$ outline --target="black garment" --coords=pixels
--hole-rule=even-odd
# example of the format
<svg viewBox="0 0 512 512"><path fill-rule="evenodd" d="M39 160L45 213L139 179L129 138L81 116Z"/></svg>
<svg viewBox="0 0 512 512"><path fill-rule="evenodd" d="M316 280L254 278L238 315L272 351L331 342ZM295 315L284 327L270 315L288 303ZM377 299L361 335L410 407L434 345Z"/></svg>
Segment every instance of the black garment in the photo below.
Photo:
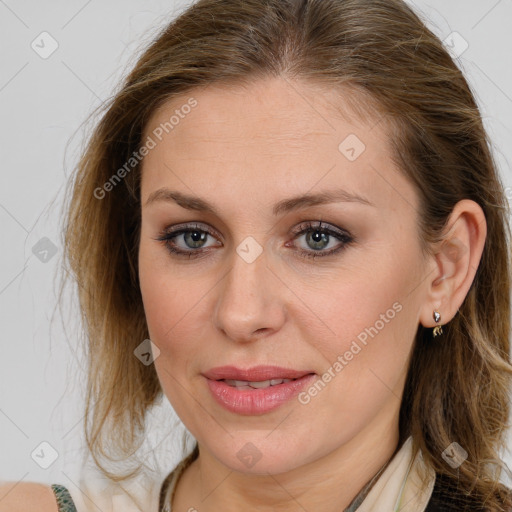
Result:
<svg viewBox="0 0 512 512"><path fill-rule="evenodd" d="M487 512L487 509L474 496L465 494L451 481L447 477L436 474L436 479L431 498L428 503L425 512Z"/></svg>

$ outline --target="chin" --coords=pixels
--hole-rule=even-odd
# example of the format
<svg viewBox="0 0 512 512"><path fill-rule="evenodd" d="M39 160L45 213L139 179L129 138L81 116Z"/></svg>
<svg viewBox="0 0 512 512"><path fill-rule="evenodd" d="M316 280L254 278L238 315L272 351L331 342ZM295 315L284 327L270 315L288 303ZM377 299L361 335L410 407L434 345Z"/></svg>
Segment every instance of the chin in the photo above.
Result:
<svg viewBox="0 0 512 512"><path fill-rule="evenodd" d="M315 459L315 447L308 444L309 451L304 453L304 442L298 444L290 443L285 446L280 439L270 440L268 432L260 433L250 437L244 435L242 440L229 438L226 447L216 444L215 449L211 450L216 459L231 470L246 474L257 475L279 474L291 471Z"/></svg>

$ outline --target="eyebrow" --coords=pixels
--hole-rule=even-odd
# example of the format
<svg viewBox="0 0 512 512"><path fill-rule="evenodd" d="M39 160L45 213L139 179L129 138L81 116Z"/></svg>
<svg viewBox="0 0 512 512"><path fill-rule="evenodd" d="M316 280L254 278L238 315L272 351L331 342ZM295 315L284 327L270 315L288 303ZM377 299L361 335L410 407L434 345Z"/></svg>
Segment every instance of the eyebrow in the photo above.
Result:
<svg viewBox="0 0 512 512"><path fill-rule="evenodd" d="M359 195L348 192L342 189L337 189L314 193L310 193L296 196L282 200L275 204L272 211L274 216L300 209L317 205L338 202L347 202L358 203L370 206L376 206L367 199ZM161 188L150 194L144 206L161 201L174 202L186 209L210 213L214 215L219 216L217 208L205 200L197 196L189 195L166 188Z"/></svg>

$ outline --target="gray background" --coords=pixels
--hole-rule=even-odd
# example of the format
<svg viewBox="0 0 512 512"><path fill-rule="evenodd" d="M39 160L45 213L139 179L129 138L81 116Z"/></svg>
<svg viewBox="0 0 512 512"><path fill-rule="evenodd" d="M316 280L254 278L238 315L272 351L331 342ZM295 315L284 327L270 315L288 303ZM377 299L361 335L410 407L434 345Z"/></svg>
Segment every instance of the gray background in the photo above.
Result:
<svg viewBox="0 0 512 512"><path fill-rule="evenodd" d="M83 135L81 124L90 112L109 96L119 81L135 62L137 56L158 29L179 13L189 2L132 0L0 1L0 156L0 225L1 229L0 274L1 353L0 362L0 481L35 481L71 485L81 472L82 448L82 414L85 376L78 336L79 328L78 313L70 291L63 316L56 308L56 276L61 264L61 246L60 229L63 186L76 161ZM512 143L512 95L511 36L512 4L510 0L417 0L412 3L439 37L444 40L454 31L459 33L469 46L459 57L459 63L476 93L508 193L512 199ZM165 400L155 416L155 424L142 451L156 458L147 460L160 472L169 471L177 461L175 426L176 418L169 404ZM30 46L39 44L39 52L51 50L52 41L41 33L47 31L57 43L57 51L44 59ZM51 462L53 450L42 442L49 443L59 455L46 470L40 466ZM511 457L508 452L504 458L510 466Z"/></svg>

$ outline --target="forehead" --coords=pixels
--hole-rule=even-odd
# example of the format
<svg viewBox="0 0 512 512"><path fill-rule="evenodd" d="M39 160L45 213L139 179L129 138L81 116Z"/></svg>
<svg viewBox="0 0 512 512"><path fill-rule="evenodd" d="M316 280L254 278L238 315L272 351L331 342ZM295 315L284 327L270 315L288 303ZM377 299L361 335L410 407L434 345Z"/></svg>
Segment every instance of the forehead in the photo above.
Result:
<svg viewBox="0 0 512 512"><path fill-rule="evenodd" d="M384 115L368 98L351 90L336 90L314 84L274 78L258 80L248 85L211 85L205 88L192 90L166 102L152 116L145 128L144 139L153 138L156 145L143 160L142 193L147 196L157 186L170 185L208 188L239 187L249 193L278 180L284 190L299 193L321 181L326 186L347 184L347 188L375 188L375 199L391 201L389 192L404 185L387 186L387 191L382 190L382 180L401 180L391 157L391 148L389 142L390 130Z"/></svg>
<svg viewBox="0 0 512 512"><path fill-rule="evenodd" d="M326 132L331 133L340 129L334 121L346 121L354 127L358 126L361 132L366 127L374 127L380 125L373 135L383 135L387 128L386 117L378 102L367 93L348 86L335 89L324 84L280 78L269 78L248 83L214 84L194 89L170 99L154 112L145 127L146 135L158 127L166 127L165 134L169 131L176 132L177 125L182 125L180 132L185 137L192 135L186 128L196 132L196 139L203 135L215 135L216 142L220 142L225 134L231 142L239 136L255 135L264 137L269 142L301 138L311 134ZM193 102L193 109L189 106Z"/></svg>

